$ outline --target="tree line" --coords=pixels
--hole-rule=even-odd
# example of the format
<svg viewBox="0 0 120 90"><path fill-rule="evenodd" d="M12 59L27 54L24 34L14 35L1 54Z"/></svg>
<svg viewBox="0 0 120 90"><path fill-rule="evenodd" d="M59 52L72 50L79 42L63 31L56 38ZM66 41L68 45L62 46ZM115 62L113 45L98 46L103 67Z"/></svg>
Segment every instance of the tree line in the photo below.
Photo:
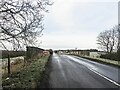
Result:
<svg viewBox="0 0 120 90"><path fill-rule="evenodd" d="M97 38L97 43L101 49L105 51L106 53L107 51L107 54L102 56L105 58L118 60L119 58L120 60L120 25L118 25L114 27L109 30L106 30L102 32L100 32Z"/></svg>

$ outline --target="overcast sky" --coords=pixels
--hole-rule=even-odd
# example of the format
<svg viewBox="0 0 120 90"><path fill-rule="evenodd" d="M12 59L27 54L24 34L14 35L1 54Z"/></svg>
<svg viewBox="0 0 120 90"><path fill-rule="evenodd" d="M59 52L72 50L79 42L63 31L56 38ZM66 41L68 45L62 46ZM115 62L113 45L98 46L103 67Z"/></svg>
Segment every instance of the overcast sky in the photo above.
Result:
<svg viewBox="0 0 120 90"><path fill-rule="evenodd" d="M49 14L48 12L45 16L44 25L45 23L45 29L43 32L44 35L38 40L40 41L41 39L42 43L41 46L42 48L63 49L72 49L76 48L81 49L89 49L93 48L93 49L98 47L96 43L97 37L100 32L106 30L108 30L117 25L118 21L118 0L54 0L54 4L49 8Z"/></svg>

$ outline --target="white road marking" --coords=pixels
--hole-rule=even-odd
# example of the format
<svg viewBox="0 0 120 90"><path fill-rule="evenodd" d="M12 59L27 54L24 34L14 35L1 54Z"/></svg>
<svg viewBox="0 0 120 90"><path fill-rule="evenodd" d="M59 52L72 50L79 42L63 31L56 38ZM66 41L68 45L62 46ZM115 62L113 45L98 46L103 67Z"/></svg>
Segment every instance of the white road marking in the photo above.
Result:
<svg viewBox="0 0 120 90"><path fill-rule="evenodd" d="M118 86L120 86L120 84L119 84L116 82L103 75L92 69L88 68L90 70L100 76L114 84Z"/></svg>
<svg viewBox="0 0 120 90"><path fill-rule="evenodd" d="M83 62L79 62L81 61L73 57L69 56L66 56L69 58L74 61L83 65L93 72L107 80L116 85L120 87L120 84L113 80L112 80L105 76L99 73L95 70L91 69L92 68L88 65L84 65L87 64Z"/></svg>

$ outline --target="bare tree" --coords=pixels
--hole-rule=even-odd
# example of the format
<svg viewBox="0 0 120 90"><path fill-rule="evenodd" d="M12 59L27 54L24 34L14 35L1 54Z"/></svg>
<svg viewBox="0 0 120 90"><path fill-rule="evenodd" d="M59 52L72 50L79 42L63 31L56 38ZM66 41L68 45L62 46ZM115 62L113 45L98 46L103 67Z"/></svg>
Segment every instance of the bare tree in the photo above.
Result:
<svg viewBox="0 0 120 90"><path fill-rule="evenodd" d="M112 53L116 48L117 50L118 38L118 33L116 27L112 28L111 30L107 30L100 33L97 38L97 44L104 50L109 53Z"/></svg>
<svg viewBox="0 0 120 90"><path fill-rule="evenodd" d="M117 57L119 61L120 59L120 23L118 26L118 44Z"/></svg>
<svg viewBox="0 0 120 90"><path fill-rule="evenodd" d="M48 10L46 10L46 6L51 5L49 0L0 0L0 42L5 46L4 40L10 43L13 43L14 47L14 49L18 49L19 48L23 45L34 44L34 42L36 38L36 36L40 35L44 28L43 29L43 25L42 21L44 16L44 12L48 12Z"/></svg>
<svg viewBox="0 0 120 90"><path fill-rule="evenodd" d="M110 44L109 39L109 35L108 31L103 31L105 32L101 32L97 38L97 42L99 42L96 44L99 44L101 48L108 52L109 52L109 42Z"/></svg>
<svg viewBox="0 0 120 90"><path fill-rule="evenodd" d="M120 49L120 23L118 26L118 31L117 29L118 33L118 43L117 48Z"/></svg>
<svg viewBox="0 0 120 90"><path fill-rule="evenodd" d="M42 32L44 28L43 27L43 23L42 23L45 11L46 12L48 12L48 10L46 9L48 5L52 5L49 0L0 0L0 42L2 47L5 48L8 52L8 74L10 74L10 60L9 49L7 48L8 44L5 44L8 42L13 44L13 50L17 50L23 48L23 46L32 45L36 42L36 37L41 35Z"/></svg>
<svg viewBox="0 0 120 90"><path fill-rule="evenodd" d="M116 26L109 31L110 33L110 43L109 48L110 46L110 51L108 52L112 53L115 49L117 52L118 47L117 49L118 41L118 32L116 27L118 26Z"/></svg>

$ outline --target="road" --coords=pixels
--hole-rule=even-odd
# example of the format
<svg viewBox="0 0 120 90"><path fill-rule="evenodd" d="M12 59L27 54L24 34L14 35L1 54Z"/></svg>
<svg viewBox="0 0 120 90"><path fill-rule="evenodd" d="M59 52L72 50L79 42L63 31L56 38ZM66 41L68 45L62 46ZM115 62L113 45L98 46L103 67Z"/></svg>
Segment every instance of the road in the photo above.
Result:
<svg viewBox="0 0 120 90"><path fill-rule="evenodd" d="M118 71L119 69L115 67L110 66L101 64L101 63L94 62L89 60L74 56L64 55L58 55L54 53L51 59L52 59L50 65L51 68L49 68L50 70L49 78L49 82L50 88L118 88L120 87L118 77Z"/></svg>

